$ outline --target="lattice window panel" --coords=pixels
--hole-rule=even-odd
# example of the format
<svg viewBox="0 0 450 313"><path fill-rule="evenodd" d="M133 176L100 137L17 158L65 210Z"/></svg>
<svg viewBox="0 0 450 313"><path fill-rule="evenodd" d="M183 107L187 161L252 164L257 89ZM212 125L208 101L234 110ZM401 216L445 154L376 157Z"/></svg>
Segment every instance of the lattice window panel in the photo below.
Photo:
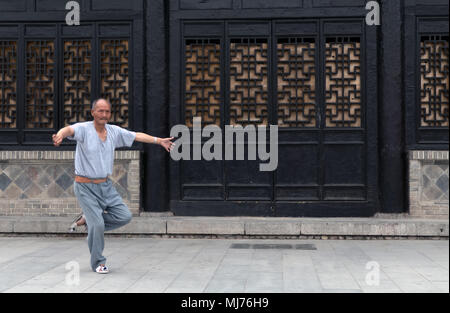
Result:
<svg viewBox="0 0 450 313"><path fill-rule="evenodd" d="M26 128L34 129L35 128L54 128L54 122L55 86L55 45L54 41L46 40L34 40L26 42L26 91L25 122Z"/></svg>
<svg viewBox="0 0 450 313"><path fill-rule="evenodd" d="M359 38L339 37L334 38L327 38L325 48L325 109L326 127L333 128L358 128L362 127L362 109L361 86L361 47Z"/></svg>
<svg viewBox="0 0 450 313"><path fill-rule="evenodd" d="M112 111L111 122L125 128L129 126L129 111L128 107L129 103L129 41L124 39L106 39L101 41L101 50L100 54L101 68L101 73L100 77L101 85L101 96L109 100L112 106L111 111Z"/></svg>
<svg viewBox="0 0 450 313"><path fill-rule="evenodd" d="M420 116L421 118L420 127L449 127L449 51L448 36L437 36L422 36L420 47L420 72L421 76L420 87Z"/></svg>
<svg viewBox="0 0 450 313"><path fill-rule="evenodd" d="M279 38L277 41L277 69L278 127L291 127L306 128L317 127L316 94L316 48L315 39L309 38Z"/></svg>
<svg viewBox="0 0 450 313"><path fill-rule="evenodd" d="M0 41L0 128L17 128L17 41Z"/></svg>
<svg viewBox="0 0 450 313"><path fill-rule="evenodd" d="M90 40L64 40L63 62L64 90L63 89L64 105L64 124L67 125L79 122L90 120L91 116L90 112L91 108L91 96L92 74L92 61L91 50L92 48Z"/></svg>
<svg viewBox="0 0 450 313"><path fill-rule="evenodd" d="M241 39L231 39L230 46L230 107L229 111L230 115L230 125L241 125L244 127L249 124L254 125L268 125L268 39L243 38Z"/></svg>
<svg viewBox="0 0 450 313"><path fill-rule="evenodd" d="M188 127L192 127L193 117L201 117L204 125L212 124L220 127L221 120L220 118L221 102L221 61L220 41L213 39L191 39L186 41L185 50L185 95L184 99L185 107L185 122Z"/></svg>

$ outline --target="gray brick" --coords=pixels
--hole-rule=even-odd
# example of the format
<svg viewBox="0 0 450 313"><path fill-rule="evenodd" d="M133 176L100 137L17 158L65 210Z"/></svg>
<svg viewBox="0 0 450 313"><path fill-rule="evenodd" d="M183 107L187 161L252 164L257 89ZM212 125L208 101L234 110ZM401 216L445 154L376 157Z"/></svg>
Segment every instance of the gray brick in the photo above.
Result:
<svg viewBox="0 0 450 313"><path fill-rule="evenodd" d="M443 192L445 193L446 191L448 194L449 186L449 179L448 175L442 175L436 182L436 186Z"/></svg>
<svg viewBox="0 0 450 313"><path fill-rule="evenodd" d="M136 233L159 234L166 234L166 221L164 220L157 219L145 220L137 218L133 218L130 223L123 227L111 232L114 233Z"/></svg>
<svg viewBox="0 0 450 313"><path fill-rule="evenodd" d="M2 191L6 190L6 189L12 181L5 173L2 173L0 176L0 190Z"/></svg>
<svg viewBox="0 0 450 313"><path fill-rule="evenodd" d="M440 166L434 165L425 165L423 169L423 173L429 177L431 179L436 179L440 177L444 172L444 171Z"/></svg>
<svg viewBox="0 0 450 313"><path fill-rule="evenodd" d="M241 234L241 235L245 234L245 226L243 221L213 220L215 219L202 219L188 220L185 219L181 220L167 220L167 232L170 234L184 233L185 234Z"/></svg>
<svg viewBox="0 0 450 313"><path fill-rule="evenodd" d="M13 233L14 231L14 220L12 220L2 219L0 216L0 233Z"/></svg>
<svg viewBox="0 0 450 313"><path fill-rule="evenodd" d="M57 184L64 190L65 190L72 186L73 184L73 178L68 175L69 174L63 173L56 181Z"/></svg>
<svg viewBox="0 0 450 313"><path fill-rule="evenodd" d="M273 221L263 222L249 222L245 224L245 234L248 235L300 235L301 228L300 223L296 222L286 222L274 220Z"/></svg>
<svg viewBox="0 0 450 313"><path fill-rule="evenodd" d="M438 188L433 185L423 190L422 195L424 198L422 199L433 201L437 200L442 196L443 192Z"/></svg>

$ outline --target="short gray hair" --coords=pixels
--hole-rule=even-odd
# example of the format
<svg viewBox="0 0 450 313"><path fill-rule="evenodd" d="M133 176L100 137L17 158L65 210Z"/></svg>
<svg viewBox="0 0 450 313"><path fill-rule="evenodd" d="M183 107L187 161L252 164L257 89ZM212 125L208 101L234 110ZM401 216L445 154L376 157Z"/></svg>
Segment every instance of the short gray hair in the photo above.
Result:
<svg viewBox="0 0 450 313"><path fill-rule="evenodd" d="M111 110L111 106L112 107L110 102L106 99L102 98L98 98L100 99L97 99L93 101L91 109L92 111L95 110L97 104L100 100L104 100L107 104L109 104Z"/></svg>

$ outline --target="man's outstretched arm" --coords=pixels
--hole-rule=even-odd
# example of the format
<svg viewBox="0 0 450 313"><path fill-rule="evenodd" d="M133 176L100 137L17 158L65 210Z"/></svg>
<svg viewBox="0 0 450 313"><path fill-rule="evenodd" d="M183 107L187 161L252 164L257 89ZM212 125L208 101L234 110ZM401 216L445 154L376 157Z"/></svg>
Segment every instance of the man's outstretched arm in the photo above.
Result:
<svg viewBox="0 0 450 313"><path fill-rule="evenodd" d="M135 141L144 143L157 144L161 145L167 152L170 152L175 144L170 141L174 139L174 137L166 138L160 138L148 135L144 133L138 132L137 131Z"/></svg>

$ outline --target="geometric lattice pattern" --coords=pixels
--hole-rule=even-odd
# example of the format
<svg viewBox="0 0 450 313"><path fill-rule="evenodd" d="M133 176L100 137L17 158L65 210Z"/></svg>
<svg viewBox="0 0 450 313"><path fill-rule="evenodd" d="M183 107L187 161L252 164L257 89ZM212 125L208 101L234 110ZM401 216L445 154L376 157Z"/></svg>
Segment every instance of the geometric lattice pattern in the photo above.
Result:
<svg viewBox="0 0 450 313"><path fill-rule="evenodd" d="M362 110L361 87L361 50L359 38L337 37L335 38L327 38L325 49L325 105L326 127L335 128L340 128L344 127L353 128L358 128L362 126Z"/></svg>
<svg viewBox="0 0 450 313"><path fill-rule="evenodd" d="M319 128L319 112L316 92L324 91L324 108L325 128L361 128L363 123L362 117L363 109L361 86L361 46L359 37L326 37L324 64L325 68L324 79L324 86L316 86L318 63L316 38L307 37L278 37L276 43L276 84L277 122L280 127L289 128ZM228 60L229 68L225 71L229 98L229 125L269 125L269 57L269 49L268 38L232 38L229 43ZM188 127L192 127L192 117L200 116L205 124L221 125L221 77L225 76L222 67L221 43L219 39L186 39L185 44L184 64L185 75L184 94L185 122Z"/></svg>
<svg viewBox="0 0 450 313"><path fill-rule="evenodd" d="M240 125L244 127L249 124L254 125L268 125L268 39L243 38L241 39L231 39L230 52L230 108L229 112L230 116L230 125Z"/></svg>
<svg viewBox="0 0 450 313"><path fill-rule="evenodd" d="M129 126L129 40L123 39L100 39L96 44L90 39L61 39L61 46L57 46L58 39L26 39L23 47L19 47L19 40L0 40L0 129L18 128L18 90L19 82L24 84L24 101L22 105L24 109L24 119L19 125L23 125L27 129L50 129L92 119L90 113L93 93L109 100L112 105L112 112L111 123L125 127ZM23 48L25 57L23 61L25 73L24 77L17 76L19 66L18 53ZM94 73L94 57L98 57L98 72ZM93 50L94 46L98 46L99 55ZM57 81L61 74L61 84ZM59 98L63 99L60 104Z"/></svg>
<svg viewBox="0 0 450 313"><path fill-rule="evenodd" d="M128 127L129 102L129 41L121 39L106 39L101 41L101 50L100 54L101 68L101 96L109 100L112 106L111 111L111 123L123 127Z"/></svg>
<svg viewBox="0 0 450 313"><path fill-rule="evenodd" d="M449 201L449 167L448 163L440 163L430 164L424 163L422 166L421 199L423 201Z"/></svg>
<svg viewBox="0 0 450 313"><path fill-rule="evenodd" d="M0 128L17 128L17 52L17 41L0 41Z"/></svg>
<svg viewBox="0 0 450 313"><path fill-rule="evenodd" d="M64 68L63 72L64 80L64 125L66 126L78 122L86 121L91 119L90 111L91 107L91 93L92 73L91 40L64 40L63 64Z"/></svg>
<svg viewBox="0 0 450 313"><path fill-rule="evenodd" d="M202 124L206 125L210 124L220 126L221 94L221 66L220 41L213 39L201 39L195 40L191 39L186 41L185 52L185 122L187 127L192 127L193 117L202 117Z"/></svg>
<svg viewBox="0 0 450 313"><path fill-rule="evenodd" d="M421 36L421 43L420 62L421 84L420 97L421 127L449 127L449 49L448 36Z"/></svg>
<svg viewBox="0 0 450 313"><path fill-rule="evenodd" d="M54 41L44 40L27 41L26 48L26 122L26 128L34 129L39 128L54 128L54 122L55 86L55 45Z"/></svg>
<svg viewBox="0 0 450 313"><path fill-rule="evenodd" d="M20 163L14 162L0 165L0 199L6 199L10 200L17 199L38 199L63 198L74 197L73 189L74 173L74 166L73 162L60 162L51 165L47 164ZM128 183L129 164L120 160L114 166L113 173L110 178L115 188L125 200L130 200L130 195Z"/></svg>
<svg viewBox="0 0 450 313"><path fill-rule="evenodd" d="M277 65L278 69L277 73L278 103L278 127L296 127L300 128L311 127L317 127L316 108L316 98L315 94L316 88L316 74L315 55L316 53L315 40L306 38L279 38L277 45Z"/></svg>

